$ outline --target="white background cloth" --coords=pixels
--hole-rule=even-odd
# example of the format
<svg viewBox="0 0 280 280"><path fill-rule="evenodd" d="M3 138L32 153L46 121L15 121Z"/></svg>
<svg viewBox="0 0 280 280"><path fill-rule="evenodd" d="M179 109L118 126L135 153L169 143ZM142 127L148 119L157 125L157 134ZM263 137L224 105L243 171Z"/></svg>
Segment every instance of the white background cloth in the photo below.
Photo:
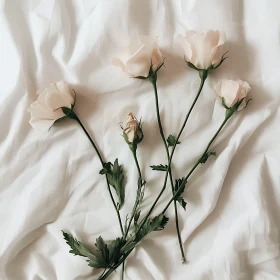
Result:
<svg viewBox="0 0 280 280"><path fill-rule="evenodd" d="M0 128L0 280L94 280L101 271L92 270L82 258L68 254L69 249L62 237L61 230L67 230L87 244L92 244L100 234L108 241L120 235L117 219L107 192L104 178L98 174L101 167L94 150L78 125L74 121L68 120L58 123L47 133L38 133L30 127L27 108L36 98L36 90L58 80L66 80L77 93L76 112L97 143L107 161L113 161L117 156L127 171L126 204L122 211L123 220L133 206L136 188L137 174L131 153L123 139L118 125L130 111L143 120L145 137L138 150L139 160L147 185L144 211L148 209L163 184L163 173L151 171L148 165L166 163L164 148L158 132L153 91L150 82L129 78L116 67L110 66L110 58L114 56L117 47L127 44L139 35L158 36L159 44L166 61L158 76L160 108L165 135L177 133L199 86L199 78L195 71L187 67L183 59L183 50L176 39L186 28L202 31L212 28L226 31L228 41L226 47L230 56L219 69L211 73L183 134L174 159L174 178L183 177L204 149L208 141L223 120L224 113L213 93L215 82L222 78L241 79L248 81L252 88L250 94L253 99L248 108L236 115L214 143L212 150L217 152L217 158L211 157L205 165L199 167L190 180L184 196L188 204L186 211L179 207L182 238L188 263L181 265L172 205L168 212L170 220L165 231L152 233L127 260L125 279L138 280L251 280L280 280L279 234L280 224L280 113L278 107L280 103L280 35L279 0L99 0L0 0ZM169 185L154 214L160 211L170 196ZM119 274L114 273L110 279L119 279Z"/></svg>

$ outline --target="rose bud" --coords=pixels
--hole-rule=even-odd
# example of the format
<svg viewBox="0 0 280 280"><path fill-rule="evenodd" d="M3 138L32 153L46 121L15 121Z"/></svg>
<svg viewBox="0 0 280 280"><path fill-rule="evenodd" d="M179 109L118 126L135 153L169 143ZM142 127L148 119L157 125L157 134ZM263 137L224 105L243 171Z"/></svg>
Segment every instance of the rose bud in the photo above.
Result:
<svg viewBox="0 0 280 280"><path fill-rule="evenodd" d="M233 112L242 110L247 105L248 101L246 101L246 99L247 95L251 88L247 82L240 80L235 81L233 80L221 80L215 85L214 89L217 94L222 100L222 104L227 110L231 109Z"/></svg>
<svg viewBox="0 0 280 280"><path fill-rule="evenodd" d="M130 147L136 149L137 145L138 144L142 141L144 136L143 134L141 120L139 123L138 121L132 113L129 113L126 119L125 125L123 128L123 136L125 140Z"/></svg>
<svg viewBox="0 0 280 280"><path fill-rule="evenodd" d="M119 56L112 59L111 62L113 65L118 66L131 77L145 79L151 74L156 73L163 64L163 60L162 55L158 47L157 40L151 38L147 36L138 36L138 42L126 48Z"/></svg>
<svg viewBox="0 0 280 280"><path fill-rule="evenodd" d="M184 36L180 36L181 45L184 49L186 62L187 62L188 66L197 70L211 70L215 69L220 66L222 62L226 59L224 56L224 45L226 38L224 33L219 31L209 30L207 32L203 33L192 31L187 31Z"/></svg>
<svg viewBox="0 0 280 280"><path fill-rule="evenodd" d="M75 97L70 93L68 84L64 81L60 81L55 83L50 84L47 88L41 91L37 91L38 99L33 103L27 111L31 113L30 125L35 128L44 131L49 130L55 122L67 115L71 114L73 108L75 103Z"/></svg>

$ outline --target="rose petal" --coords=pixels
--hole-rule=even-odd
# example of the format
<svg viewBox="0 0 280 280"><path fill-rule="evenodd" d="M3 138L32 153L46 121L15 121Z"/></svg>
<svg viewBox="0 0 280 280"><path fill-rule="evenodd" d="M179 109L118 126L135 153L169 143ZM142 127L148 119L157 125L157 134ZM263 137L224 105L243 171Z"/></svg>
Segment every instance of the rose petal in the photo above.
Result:
<svg viewBox="0 0 280 280"><path fill-rule="evenodd" d="M237 93L239 89L239 85L236 81L228 80L222 80L221 82L220 80L220 85L217 85L217 89L215 86L214 88L217 94L222 98L224 98L224 101L227 107L231 107L235 104L236 100Z"/></svg>
<svg viewBox="0 0 280 280"><path fill-rule="evenodd" d="M54 124L55 120L40 120L31 118L31 120L29 122L32 127L40 131L45 132L43 131L48 131L52 126Z"/></svg>
<svg viewBox="0 0 280 280"><path fill-rule="evenodd" d="M139 36L138 41L125 48L121 48L123 49L122 55L121 53L116 57L111 60L112 65L118 66L125 72L129 75L133 77L142 76L147 77L152 63L154 71L162 62L162 54L158 48L157 41L147 36Z"/></svg>
<svg viewBox="0 0 280 280"><path fill-rule="evenodd" d="M62 81L57 82L56 85L65 101L70 103L70 106L70 107L67 108L71 108L71 104L72 106L74 103L74 98L71 92L70 92L68 83L66 83L66 82L62 80Z"/></svg>
<svg viewBox="0 0 280 280"><path fill-rule="evenodd" d="M153 47L150 45L146 46L142 46L127 62L126 65L126 69L128 73L132 76L136 77L137 76L142 76L146 77L148 76L152 61L152 55Z"/></svg>
<svg viewBox="0 0 280 280"><path fill-rule="evenodd" d="M187 61L191 62L192 52L192 51L191 47L187 39L180 35L178 38L179 41L184 50L184 53Z"/></svg>
<svg viewBox="0 0 280 280"><path fill-rule="evenodd" d="M240 111L246 107L246 101L244 98L243 100L239 106L238 109L238 111Z"/></svg>
<svg viewBox="0 0 280 280"><path fill-rule="evenodd" d="M63 81L59 81L61 82L50 84L45 90L37 92L39 93L38 100L31 104L30 108L27 110L31 115L30 123L32 126L41 130L46 130L50 128L56 120L61 118L65 116L61 108L62 107L66 107L71 108L71 106L74 102L74 99L72 95L69 91L69 88L67 83Z"/></svg>
<svg viewBox="0 0 280 280"><path fill-rule="evenodd" d="M218 65L221 62L222 58L223 54L224 56L223 49L224 51L224 46L222 45L214 47L211 51L210 54L211 65L209 66L213 65L214 66Z"/></svg>
<svg viewBox="0 0 280 280"><path fill-rule="evenodd" d="M117 66L121 68L123 72L126 72L126 69L125 64L118 58L116 57L111 59L111 64Z"/></svg>
<svg viewBox="0 0 280 280"><path fill-rule="evenodd" d="M193 64L199 69L204 69L204 49L203 45L205 38L205 34L199 33L194 33L189 39L192 51L192 56L190 60L192 64Z"/></svg>

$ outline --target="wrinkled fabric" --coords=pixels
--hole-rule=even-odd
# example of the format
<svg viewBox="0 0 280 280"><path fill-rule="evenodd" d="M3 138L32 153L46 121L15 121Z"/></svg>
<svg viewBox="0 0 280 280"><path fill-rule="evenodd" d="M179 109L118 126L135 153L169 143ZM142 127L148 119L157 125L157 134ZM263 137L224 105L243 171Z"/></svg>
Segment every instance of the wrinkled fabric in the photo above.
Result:
<svg viewBox="0 0 280 280"><path fill-rule="evenodd" d="M152 171L149 165L166 163L165 151L158 130L152 85L147 81L130 78L116 67L109 65L117 46L128 46L139 35L148 35L157 38L166 65L158 72L158 90L161 116L165 135L177 134L199 86L199 78L197 72L187 67L184 61L184 52L177 39L187 30L224 30L228 40L225 46L229 56L218 69L210 73L198 102L183 133L174 156L174 178L182 178L193 165L223 120L224 110L215 96L213 88L219 79L246 80L252 88L248 95L253 99L246 108L233 117L212 146L217 155L198 168L188 182L184 195L187 204L186 211L179 207L181 233L187 260L186 264L182 265L176 234L173 206L166 212L170 220L164 231L151 233L127 260L125 279L138 280L218 280L275 280L280 278L279 236L280 222L280 124L280 73L279 69L280 51L279 33L280 29L279 0L229 0L149 0L85 0L81 1L67 0L0 0L0 7L0 117L1 121L0 142L0 280L96 280L101 271L89 268L84 258L68 254L69 248L63 239L61 230L69 231L86 244L93 244L101 234L106 241L121 235L118 222L107 191L104 177L98 174L101 166L97 156L78 124L72 120L59 121L47 133L40 133L31 128L27 109L36 98L36 90L44 88L50 83L61 80L67 81L77 94L75 111L99 147L105 160L111 162L118 158L126 171L126 202L120 213L124 221L133 206L137 185L137 172L131 152L121 135L119 124L130 111L143 120L144 139L137 149L140 166L147 184L143 212L147 211L163 184L163 173ZM154 215L161 211L171 196L170 184L155 210ZM120 279L119 269L110 279Z"/></svg>

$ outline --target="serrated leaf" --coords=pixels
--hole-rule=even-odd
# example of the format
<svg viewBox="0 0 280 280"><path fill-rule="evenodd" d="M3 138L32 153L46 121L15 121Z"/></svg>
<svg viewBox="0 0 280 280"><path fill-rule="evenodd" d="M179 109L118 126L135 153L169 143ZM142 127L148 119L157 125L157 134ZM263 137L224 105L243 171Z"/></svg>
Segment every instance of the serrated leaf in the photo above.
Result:
<svg viewBox="0 0 280 280"><path fill-rule="evenodd" d="M73 237L72 235L62 231L64 238L66 241L66 242L72 250L69 251L69 253L80 256L88 258L87 261L89 265L89 266L97 268L105 268L106 266L106 264L101 260L96 257L92 251L87 248L84 244Z"/></svg>
<svg viewBox="0 0 280 280"><path fill-rule="evenodd" d="M118 262L120 258L121 254L121 249L123 245L124 242L122 238L117 238L117 239L112 241L108 246L109 252L109 258L108 262L111 266L112 265Z"/></svg>
<svg viewBox="0 0 280 280"><path fill-rule="evenodd" d="M79 241L70 234L66 233L67 232L62 231L64 238L66 241L66 242L72 250L68 251L72 254L81 256L89 258L94 257L94 255L83 243Z"/></svg>
<svg viewBox="0 0 280 280"><path fill-rule="evenodd" d="M184 209L185 211L186 209L186 204L187 204L182 196L183 192L184 193L186 182L185 183L185 179L184 177L181 179L176 179L175 182L174 191L177 192L179 188L180 190L177 195L175 199ZM184 185L181 189L182 184L184 184Z"/></svg>
<svg viewBox="0 0 280 280"><path fill-rule="evenodd" d="M118 209L120 210L122 207L124 203L125 196L124 179L124 172L122 166L118 164L118 159L116 159L113 164L110 162L106 163L103 165L103 169L98 173L102 174L106 174L108 179L109 183L114 189L118 198Z"/></svg>
<svg viewBox="0 0 280 280"><path fill-rule="evenodd" d="M106 163L103 164L103 169L100 170L99 174L103 175L109 173L111 169L112 163L110 162Z"/></svg>
<svg viewBox="0 0 280 280"><path fill-rule="evenodd" d="M163 214L161 214L151 219L152 218L148 218L144 224L143 224L136 237L137 240L139 241L145 237L148 234L153 231L158 231L163 229L167 223L169 219Z"/></svg>
<svg viewBox="0 0 280 280"><path fill-rule="evenodd" d="M169 147L174 146L175 146L176 141L176 137L170 134L167 139L166 141L167 141ZM177 145L181 143L182 142L177 141Z"/></svg>
<svg viewBox="0 0 280 280"><path fill-rule="evenodd" d="M186 206L187 204L185 200L181 197L180 196L177 200L179 204L183 207L184 210L186 210Z"/></svg>
<svg viewBox="0 0 280 280"><path fill-rule="evenodd" d="M185 183L185 179L184 177L180 179L176 179L175 182L174 191L177 192L180 188L180 192L178 192L177 197L181 196L183 193L185 189L186 181ZM184 184L184 186L183 187L180 185Z"/></svg>
<svg viewBox="0 0 280 280"><path fill-rule="evenodd" d="M160 223L160 225L153 231L159 231L164 229L169 220L169 218L162 214L160 214L164 216L163 217Z"/></svg>
<svg viewBox="0 0 280 280"><path fill-rule="evenodd" d="M82 256L87 258L88 266L96 268L105 268L111 267L116 264L119 260L121 256L121 249L124 243L122 238L118 238L107 245L101 236L96 239L95 248L96 250L93 252L86 247L86 246L76 239L71 235L67 233L63 232L64 238L72 250L69 250L71 254Z"/></svg>
<svg viewBox="0 0 280 280"><path fill-rule="evenodd" d="M151 170L162 171L167 171L168 170L168 166L167 165L163 165L161 164L159 165L155 165L149 166L153 169Z"/></svg>
<svg viewBox="0 0 280 280"><path fill-rule="evenodd" d="M97 250L96 254L95 254L98 258L99 259L103 261L104 263L108 264L109 256L109 250L106 243L104 241L102 237L101 236L96 239L96 241L95 246Z"/></svg>
<svg viewBox="0 0 280 280"><path fill-rule="evenodd" d="M106 268L107 266L107 264L99 261L98 259L94 259L92 258L87 260L88 264L88 266L99 269L100 268Z"/></svg>

